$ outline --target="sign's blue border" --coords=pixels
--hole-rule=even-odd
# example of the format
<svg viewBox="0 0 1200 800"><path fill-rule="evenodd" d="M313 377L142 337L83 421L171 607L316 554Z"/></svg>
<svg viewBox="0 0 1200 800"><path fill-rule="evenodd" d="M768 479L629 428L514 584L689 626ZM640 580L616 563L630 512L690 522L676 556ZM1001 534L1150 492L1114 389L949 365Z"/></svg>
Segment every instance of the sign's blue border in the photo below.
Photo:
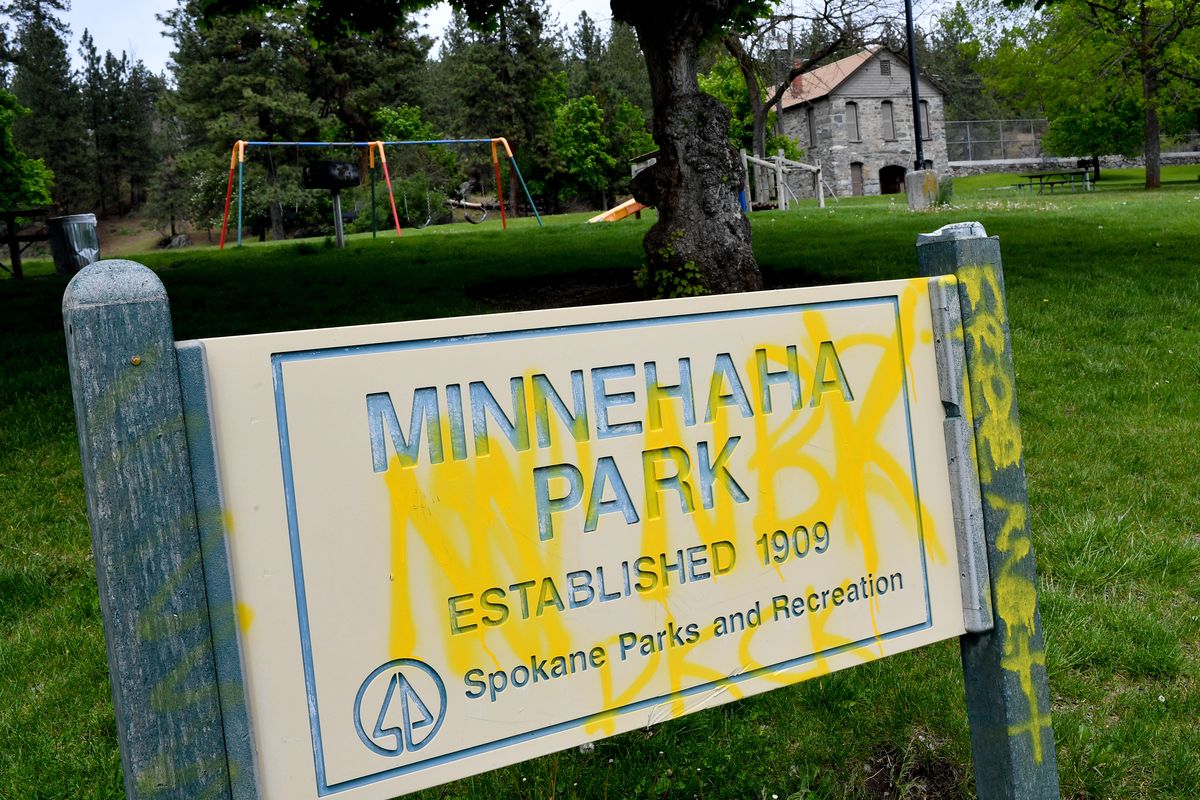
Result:
<svg viewBox="0 0 1200 800"><path fill-rule="evenodd" d="M658 327L727 319L786 314L815 310L891 304L895 318L900 362L904 364L904 347L898 296L888 295L850 300L795 304L758 308L557 326L278 353L272 355L274 392L304 673L318 793L321 797L458 760L509 745L547 736L586 724L597 719L630 712L804 664L862 646L868 642L891 639L932 627L932 621L920 496L917 480L907 370L901 369L905 414L927 617L923 622L724 678L600 712L592 713L503 739L401 765L329 785L327 778L313 662L307 597L298 526L283 369L289 362L425 349L483 342L508 341L590 333L605 330Z"/></svg>

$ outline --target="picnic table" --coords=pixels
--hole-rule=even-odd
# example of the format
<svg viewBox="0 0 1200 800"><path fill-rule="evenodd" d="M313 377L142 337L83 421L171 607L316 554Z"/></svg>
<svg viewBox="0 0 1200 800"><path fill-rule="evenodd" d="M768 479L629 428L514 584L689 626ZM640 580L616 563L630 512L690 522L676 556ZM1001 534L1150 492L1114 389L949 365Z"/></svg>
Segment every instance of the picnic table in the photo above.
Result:
<svg viewBox="0 0 1200 800"><path fill-rule="evenodd" d="M9 248L11 267L0 266L17 278L23 277L21 261L21 253L29 243L36 241L45 241L49 239L49 235L44 226L49 212L47 208L0 211L0 217L5 224L3 237ZM43 226L42 231L30 234L19 234L18 218L30 220L40 220Z"/></svg>
<svg viewBox="0 0 1200 800"><path fill-rule="evenodd" d="M1089 191L1094 188L1090 179L1091 172L1087 169L1062 169L1025 173L1018 175L1024 182L1015 184L1016 188L1021 189L1027 188L1032 192L1035 186L1039 195L1048 189L1052 192L1058 187L1069 187L1071 191Z"/></svg>

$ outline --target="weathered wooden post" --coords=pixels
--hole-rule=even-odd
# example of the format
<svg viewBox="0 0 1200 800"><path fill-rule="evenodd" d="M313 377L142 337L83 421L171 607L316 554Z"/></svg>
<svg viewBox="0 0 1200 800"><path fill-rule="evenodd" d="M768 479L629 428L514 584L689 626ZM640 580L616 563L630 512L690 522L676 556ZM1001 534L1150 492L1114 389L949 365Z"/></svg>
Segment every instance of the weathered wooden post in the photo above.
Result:
<svg viewBox="0 0 1200 800"><path fill-rule="evenodd" d="M980 223L961 223L918 237L918 262L925 276L954 275L961 307L964 348L971 407L965 416L974 421L976 458L982 501L984 534L992 584L993 630L963 635L961 645L978 798L982 800L1040 800L1059 797L1059 792L1044 648L1038 604L1021 436L1016 399L1013 361L998 238L988 237Z"/></svg>
<svg viewBox="0 0 1200 800"><path fill-rule="evenodd" d="M753 211L754 199L751 193L751 185L749 168L749 163L746 150L742 148L740 155L743 172L743 189L746 205L746 211Z"/></svg>
<svg viewBox="0 0 1200 800"><path fill-rule="evenodd" d="M777 151L775 162L775 173L777 189L778 210L783 211L788 210L788 203L786 195L785 179L783 163L784 159L784 152L782 148Z"/></svg>
<svg viewBox="0 0 1200 800"><path fill-rule="evenodd" d="M130 800L145 798L230 798L230 779L221 714L175 347L166 292L154 272L131 261L109 260L81 271L69 284L62 306L109 666L127 795Z"/></svg>
<svg viewBox="0 0 1200 800"><path fill-rule="evenodd" d="M824 189L823 172L820 160L816 160L816 169L814 176L815 194L817 198L819 208L825 208Z"/></svg>

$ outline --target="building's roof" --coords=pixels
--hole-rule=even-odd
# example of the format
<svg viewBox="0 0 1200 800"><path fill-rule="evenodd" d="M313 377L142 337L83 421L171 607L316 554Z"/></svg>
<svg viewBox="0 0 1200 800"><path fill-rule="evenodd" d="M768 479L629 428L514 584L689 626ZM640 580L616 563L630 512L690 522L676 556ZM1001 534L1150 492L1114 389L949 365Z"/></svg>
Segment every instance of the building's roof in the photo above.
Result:
<svg viewBox="0 0 1200 800"><path fill-rule="evenodd" d="M887 49L879 44L867 48L860 52L825 65L804 73L794 79L791 86L786 90L780 104L785 109L801 104L812 102L829 94L861 68L868 61L879 52Z"/></svg>

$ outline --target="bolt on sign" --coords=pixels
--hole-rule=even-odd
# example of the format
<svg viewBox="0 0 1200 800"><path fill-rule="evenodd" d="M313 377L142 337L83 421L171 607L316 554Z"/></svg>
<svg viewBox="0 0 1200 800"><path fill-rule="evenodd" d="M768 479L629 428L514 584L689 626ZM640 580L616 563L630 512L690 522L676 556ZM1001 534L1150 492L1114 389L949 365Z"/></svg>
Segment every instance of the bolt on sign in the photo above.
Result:
<svg viewBox="0 0 1200 800"><path fill-rule="evenodd" d="M389 797L672 718L962 634L966 628L928 283L919 279L853 286L204 340L202 348L241 642L241 666L262 797Z"/></svg>

